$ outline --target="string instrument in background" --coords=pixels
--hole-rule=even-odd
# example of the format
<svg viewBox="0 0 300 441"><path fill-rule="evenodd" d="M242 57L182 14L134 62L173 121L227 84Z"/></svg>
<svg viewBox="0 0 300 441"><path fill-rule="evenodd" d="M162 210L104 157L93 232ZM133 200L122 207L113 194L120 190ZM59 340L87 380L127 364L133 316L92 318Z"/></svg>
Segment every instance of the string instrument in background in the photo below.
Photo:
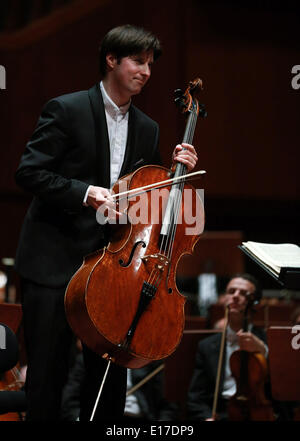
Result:
<svg viewBox="0 0 300 441"><path fill-rule="evenodd" d="M188 176L185 165L178 163L173 171L160 166L145 166L122 178L113 186L114 199L119 203L123 197L127 197L126 213L128 222L113 228L109 244L103 249L85 257L82 265L72 278L66 290L65 301L66 316L75 334L90 348L108 361L108 368L111 361L129 368L139 368L153 361L165 358L171 354L179 344L184 328L184 311L185 297L180 294L176 286L176 270L179 259L186 253L190 255L204 228L204 210L202 201L194 187L186 183ZM203 106L198 103L195 94L202 86L201 79L190 82L185 92L176 91L176 101L188 117L183 139L184 143L192 143L198 116L207 116ZM136 208L137 200L142 202L140 209L147 207L145 222L141 222ZM197 226L193 232L193 225L186 221L186 212L195 218ZM153 204L155 191L159 191L160 204ZM185 190L189 191L189 197L185 197ZM124 194L124 183L127 189Z"/></svg>
<svg viewBox="0 0 300 441"><path fill-rule="evenodd" d="M1 358L0 381L0 392L4 391L9 392L7 391L21 392L25 382L21 379L19 357L19 341L16 334L19 330L22 317L22 313L21 304L6 303L8 302L0 303L0 326L6 327L5 350L4 352L2 347L0 351L6 354L2 360ZM17 412L9 412L4 414L0 414L0 421L23 421L25 412ZM7 277L5 289L7 293L10 291L10 278ZM24 403L24 411L26 407ZM8 295L7 298L9 300Z"/></svg>
<svg viewBox="0 0 300 441"><path fill-rule="evenodd" d="M236 421L275 421L274 412L271 403L265 396L265 385L268 378L268 364L266 359L261 353L255 352L250 352L243 350L237 350L230 356L230 366L232 374L236 382L236 392L234 396L230 398L228 405L228 410L229 420ZM243 325L243 332L248 332L248 313L254 302L253 296L249 294L247 304L244 312Z"/></svg>
<svg viewBox="0 0 300 441"><path fill-rule="evenodd" d="M19 363L16 366L0 375L0 391L20 391L24 385L24 381L20 379L21 377L19 369ZM10 413L0 414L0 421L24 421L24 412L8 412Z"/></svg>

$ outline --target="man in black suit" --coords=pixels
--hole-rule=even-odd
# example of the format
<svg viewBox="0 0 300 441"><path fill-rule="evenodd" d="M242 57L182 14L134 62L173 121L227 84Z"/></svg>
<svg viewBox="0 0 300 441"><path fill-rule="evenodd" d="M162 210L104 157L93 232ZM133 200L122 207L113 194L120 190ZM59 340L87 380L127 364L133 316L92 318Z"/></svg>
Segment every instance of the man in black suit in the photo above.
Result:
<svg viewBox="0 0 300 441"><path fill-rule="evenodd" d="M262 294L259 283L254 277L248 274L239 274L234 276L227 285L224 300L225 307L228 307L228 324L226 334L226 343L223 357L219 391L217 412L218 420L227 420L228 416L227 407L229 398L235 394L236 390L235 380L232 376L230 369L229 360L231 355L234 351L239 349L251 352L258 352L262 354L266 357L268 349L265 343L266 337L263 330L254 326L250 322L248 332L243 332L243 321L245 308L249 297L259 302ZM187 410L189 418L193 420L198 420L207 421L212 419L212 412L221 342L221 334L216 334L199 342L196 354L196 363L189 390L187 400Z"/></svg>
<svg viewBox="0 0 300 441"><path fill-rule="evenodd" d="M22 297L25 337L28 365L26 386L28 402L27 420L59 420L61 393L68 370L68 350L71 344L72 333L66 320L64 309L64 294L68 281L80 266L84 256L103 247L108 241L106 227L96 222L96 210L100 207L110 208L112 213L119 216L112 204L109 190L119 177L147 164L158 164L160 160L158 148L159 129L157 124L132 104L131 98L140 92L150 77L152 64L161 53L160 43L155 36L141 28L127 25L112 29L103 39L100 49L100 66L102 81L89 90L64 95L49 101L44 107L36 128L26 147L16 174L16 183L34 195L23 225L16 257L16 267L22 279ZM126 370L112 364L94 419L118 418L123 414L126 386ZM81 420L89 420L106 366L100 356L83 347L87 376L82 398ZM197 155L193 146L186 144L174 148L173 161L183 162L190 171L197 163Z"/></svg>

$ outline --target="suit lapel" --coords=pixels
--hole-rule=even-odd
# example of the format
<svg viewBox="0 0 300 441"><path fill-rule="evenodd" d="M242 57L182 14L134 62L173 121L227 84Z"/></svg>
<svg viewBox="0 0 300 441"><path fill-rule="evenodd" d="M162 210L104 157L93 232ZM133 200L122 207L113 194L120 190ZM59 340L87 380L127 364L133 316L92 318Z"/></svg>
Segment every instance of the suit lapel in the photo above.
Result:
<svg viewBox="0 0 300 441"><path fill-rule="evenodd" d="M88 91L90 100L95 123L96 152L97 162L97 184L106 188L110 188L110 152L108 132L105 111L101 92L99 84L97 84Z"/></svg>
<svg viewBox="0 0 300 441"><path fill-rule="evenodd" d="M136 128L137 122L136 113L135 109L133 105L131 105L129 111L128 129L128 133L125 153L124 160L121 169L119 177L123 176L127 173L131 171L134 159L136 156L137 143L136 140Z"/></svg>

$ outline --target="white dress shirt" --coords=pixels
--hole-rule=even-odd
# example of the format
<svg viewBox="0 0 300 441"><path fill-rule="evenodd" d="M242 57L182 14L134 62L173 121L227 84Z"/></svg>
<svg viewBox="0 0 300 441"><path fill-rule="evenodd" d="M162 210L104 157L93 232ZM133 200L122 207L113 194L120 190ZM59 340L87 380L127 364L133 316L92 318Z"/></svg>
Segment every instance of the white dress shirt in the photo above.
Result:
<svg viewBox="0 0 300 441"><path fill-rule="evenodd" d="M129 109L131 101L124 105L119 107L114 103L105 90L102 80L100 83L100 89L102 94L106 117L108 131L110 151L110 189L118 179L124 159L128 133L128 127ZM87 206L86 202L90 186L89 186L86 192L83 203Z"/></svg>
<svg viewBox="0 0 300 441"><path fill-rule="evenodd" d="M102 80L100 84L105 110L108 130L110 149L110 162L111 188L118 179L124 159L128 132L128 118L129 114L128 112L131 101L123 106L119 107L114 103L106 92Z"/></svg>
<svg viewBox="0 0 300 441"><path fill-rule="evenodd" d="M229 324L227 328L226 343L226 351L225 368L223 388L222 394L223 398L228 399L236 393L236 383L234 378L232 375L230 367L230 358L233 352L239 349L238 341L236 333L231 329Z"/></svg>
<svg viewBox="0 0 300 441"><path fill-rule="evenodd" d="M126 401L125 405L124 414L127 416L138 417L142 416L140 407L137 399L134 393L133 393L126 396ZM131 389L133 385L132 382L131 369L127 369L127 391Z"/></svg>
<svg viewBox="0 0 300 441"><path fill-rule="evenodd" d="M225 371L223 389L222 394L223 398L228 399L233 396L236 392L236 382L231 372L230 365L230 358L233 352L240 349L238 342L238 338L236 332L231 329L229 324L227 328L226 343L226 350ZM253 327L251 322L248 327L248 331L251 332Z"/></svg>

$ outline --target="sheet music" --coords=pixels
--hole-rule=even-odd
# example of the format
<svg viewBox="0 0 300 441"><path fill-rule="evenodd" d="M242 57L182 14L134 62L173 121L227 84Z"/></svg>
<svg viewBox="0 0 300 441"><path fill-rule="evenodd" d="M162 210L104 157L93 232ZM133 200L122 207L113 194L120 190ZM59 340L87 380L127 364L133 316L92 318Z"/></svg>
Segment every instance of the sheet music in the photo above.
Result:
<svg viewBox="0 0 300 441"><path fill-rule="evenodd" d="M279 273L281 268L300 268L300 247L294 244L285 243L281 244L277 244L261 243L249 241L242 243L245 248L256 257L265 264L269 266Z"/></svg>

